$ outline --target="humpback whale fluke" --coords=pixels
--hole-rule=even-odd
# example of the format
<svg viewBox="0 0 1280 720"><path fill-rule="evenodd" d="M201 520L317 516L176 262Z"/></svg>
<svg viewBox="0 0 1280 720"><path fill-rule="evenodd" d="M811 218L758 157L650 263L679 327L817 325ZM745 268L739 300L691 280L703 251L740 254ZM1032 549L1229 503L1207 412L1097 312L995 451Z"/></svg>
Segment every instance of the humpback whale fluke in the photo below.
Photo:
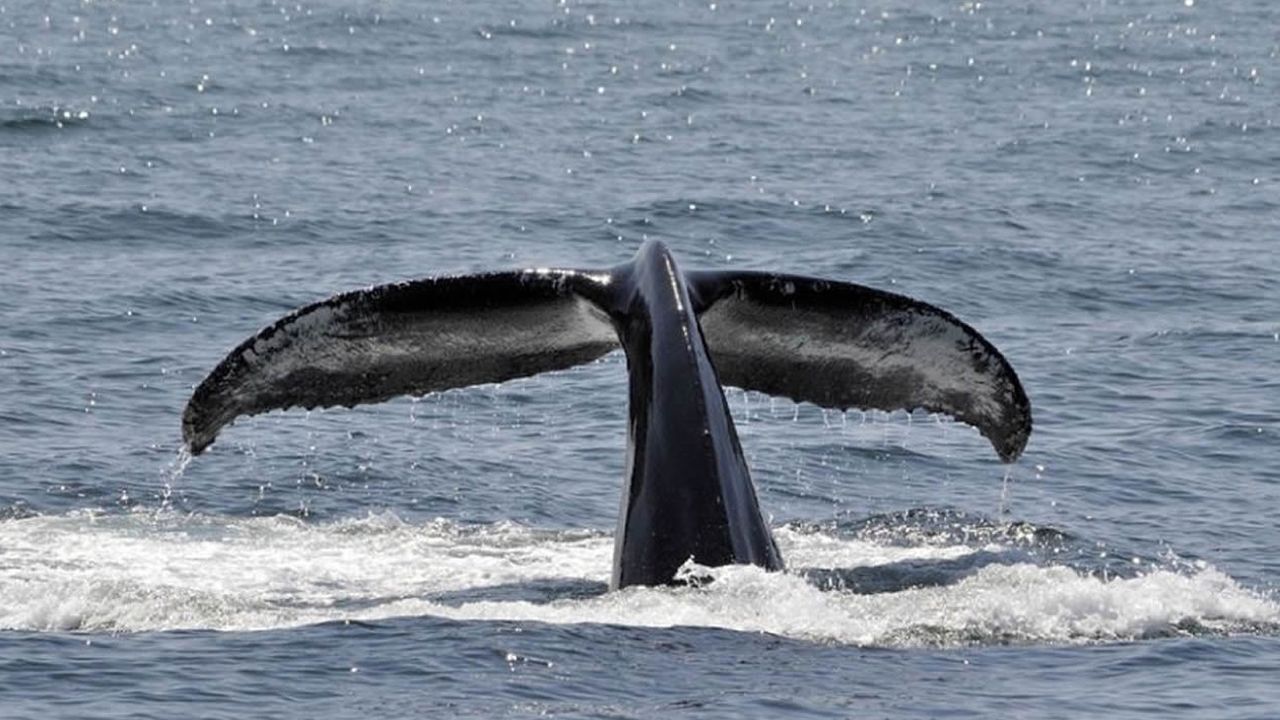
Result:
<svg viewBox="0 0 1280 720"><path fill-rule="evenodd" d="M200 454L236 417L289 407L346 406L531 375L587 362L622 346L630 378L628 475L615 543L613 586L669 583L687 559L709 566L746 562L777 570L783 562L761 513L721 387L722 383L840 409L925 410L950 415L979 429L1005 462L1018 458L1031 432L1030 403L1012 367L989 341L946 311L907 297L845 282L760 272L680 271L662 243L646 242L631 262L604 271L543 269L417 280L347 292L294 311L236 347L195 390L183 414L183 437L193 454Z"/></svg>

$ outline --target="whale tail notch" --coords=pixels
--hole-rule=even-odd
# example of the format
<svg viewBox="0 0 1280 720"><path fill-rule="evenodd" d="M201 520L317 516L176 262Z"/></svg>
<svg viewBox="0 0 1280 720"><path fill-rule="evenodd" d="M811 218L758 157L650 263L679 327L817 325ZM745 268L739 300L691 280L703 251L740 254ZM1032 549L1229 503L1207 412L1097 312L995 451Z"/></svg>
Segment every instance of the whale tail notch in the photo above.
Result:
<svg viewBox="0 0 1280 720"><path fill-rule="evenodd" d="M339 295L292 312L235 348L196 389L183 415L183 439L195 455L213 443L220 429L240 416L293 407L350 406L476 384L497 382L586 363L620 347L618 333L628 332L612 286L629 265L606 271L534 270L429 279L374 287ZM1030 403L1011 366L990 342L948 312L916 300L854 284L797 276L750 272L692 271L684 274L704 338L721 383L838 409L926 410L947 414L978 428L1005 462L1018 458L1031 431Z"/></svg>

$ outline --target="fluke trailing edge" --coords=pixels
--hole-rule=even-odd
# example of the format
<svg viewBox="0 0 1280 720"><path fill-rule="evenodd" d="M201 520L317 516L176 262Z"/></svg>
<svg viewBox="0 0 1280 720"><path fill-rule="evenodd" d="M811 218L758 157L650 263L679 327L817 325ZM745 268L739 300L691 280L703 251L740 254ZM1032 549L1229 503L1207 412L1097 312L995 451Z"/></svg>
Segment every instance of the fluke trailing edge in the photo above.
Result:
<svg viewBox="0 0 1280 720"><path fill-rule="evenodd" d="M722 383L840 409L923 409L946 414L977 427L1006 462L1021 454L1031 430L1030 404L1011 366L986 339L946 311L906 297L844 282L761 272L681 271L664 245L648 241L628 264L600 271L541 269L411 281L340 294L291 313L234 349L196 389L183 415L183 436L194 455L211 445L220 429L238 417L287 407L347 406L526 376L588 362L621 346L626 354L630 381L628 471L615 542L613 586L672 583L679 567L689 559L708 567L743 562L779 570L783 561L763 518L721 387Z"/></svg>

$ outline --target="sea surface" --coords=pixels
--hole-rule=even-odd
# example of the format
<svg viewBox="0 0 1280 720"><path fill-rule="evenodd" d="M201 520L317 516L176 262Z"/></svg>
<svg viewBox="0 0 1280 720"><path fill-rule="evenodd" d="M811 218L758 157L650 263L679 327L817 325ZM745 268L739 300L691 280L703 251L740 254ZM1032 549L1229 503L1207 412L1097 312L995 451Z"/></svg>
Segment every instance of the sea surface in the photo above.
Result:
<svg viewBox="0 0 1280 720"><path fill-rule="evenodd" d="M1280 713L1280 19L1271 0L466 2L0 0L0 718L559 717L1276 718ZM996 343L1017 370L1034 405L1035 429L1023 459L1005 467L973 428L930 414L835 412L732 388L726 390L762 502L789 566L782 574L739 566L700 571L712 580L674 588L607 589L626 444L626 364L620 353L562 372L346 410L277 412L239 421L194 462L181 455L180 415L192 389L234 345L291 309L340 291L394 280L518 267L607 267L628 260L646 238L664 241L684 268L768 269L837 278L903 293L951 310Z"/></svg>

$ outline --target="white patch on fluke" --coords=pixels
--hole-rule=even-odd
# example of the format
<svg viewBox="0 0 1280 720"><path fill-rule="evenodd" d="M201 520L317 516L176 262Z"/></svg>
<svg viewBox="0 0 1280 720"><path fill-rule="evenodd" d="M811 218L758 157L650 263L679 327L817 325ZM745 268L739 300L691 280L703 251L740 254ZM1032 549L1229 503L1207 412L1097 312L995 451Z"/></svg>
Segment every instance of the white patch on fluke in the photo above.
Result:
<svg viewBox="0 0 1280 720"><path fill-rule="evenodd" d="M685 625L768 633L819 642L898 646L1022 642L1078 642L1134 639L1171 632L1184 625L1223 631L1280 625L1280 607L1210 567L1189 575L1158 569L1133 578L1105 580L1064 566L986 565L950 585L868 594L818 589L796 573L768 573L754 567L692 568L694 576L714 578L709 585L673 588L633 588L581 597L583 582L604 586L610 574L612 538L597 531L538 531L514 525L464 526L444 521L412 526L389 514L316 526L284 517L258 519L79 513L0 522L0 628L33 631L146 631L201 628L235 631L281 628L330 621L429 615L471 621L495 620L667 627ZM963 545L900 547L781 528L776 536L792 568L869 567L906 561L953 560L981 550ZM548 600L512 599L511 588L561 582L574 589Z"/></svg>

